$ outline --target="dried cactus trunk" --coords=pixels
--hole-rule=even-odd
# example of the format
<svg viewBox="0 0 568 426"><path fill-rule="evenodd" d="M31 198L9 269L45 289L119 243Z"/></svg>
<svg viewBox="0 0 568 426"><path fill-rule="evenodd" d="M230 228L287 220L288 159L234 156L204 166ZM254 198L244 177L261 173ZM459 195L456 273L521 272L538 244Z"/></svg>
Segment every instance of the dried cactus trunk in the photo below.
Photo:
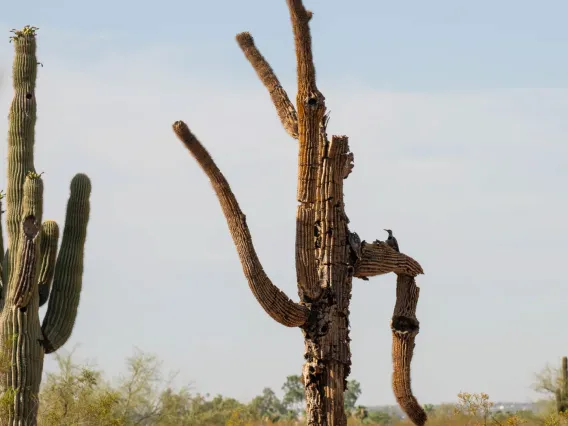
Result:
<svg viewBox="0 0 568 426"><path fill-rule="evenodd" d="M561 374L560 376L559 385L556 391L556 395L557 411L561 413L568 410L568 358L563 356L562 361Z"/></svg>
<svg viewBox="0 0 568 426"><path fill-rule="evenodd" d="M173 130L193 156L208 177L220 202L250 288L261 306L276 321L288 327L301 327L305 340L303 376L306 398L306 416L308 425L343 426L347 424L343 397L351 367L349 327L349 308L353 276L362 279L392 272L408 278L415 288L414 277L423 272L421 266L413 259L394 250L385 243L376 241L372 244L360 241L356 234L350 232L344 204L343 181L353 169L353 155L349 150L347 136L334 136L329 140L326 133L328 117L326 113L325 98L316 85L315 69L312 56L309 24L312 14L304 8L301 0L287 0L294 34L297 60L298 88L295 108L267 61L258 50L251 35L245 32L237 35L237 42L269 92L280 119L288 134L299 141L296 234L296 271L300 303L294 302L273 284L264 271L255 251L245 217L227 181L209 154L183 121L173 123ZM403 392L395 391L403 408L409 409L410 381L409 365L414 344L413 336L411 345L394 352L395 374ZM416 289L409 316L414 316L419 293ZM395 311L400 310L402 298L399 297ZM398 293L406 293L401 283ZM414 398L415 411L420 408Z"/></svg>
<svg viewBox="0 0 568 426"><path fill-rule="evenodd" d="M4 256L2 240L0 244L2 258L0 312L0 424L12 426L37 425L38 395L42 375L44 354L53 352L61 347L70 337L76 317L82 283L83 255L89 211L90 179L82 174L75 175L71 183L71 193L67 207L66 220L60 251L56 257L60 229L54 221L43 221L43 181L34 166L34 135L36 116L35 84L38 63L36 57L36 28L28 26L19 31L14 30L13 42L15 47L13 74L15 94L9 114L8 153L6 208L8 247ZM49 300L46 316L40 326L39 308Z"/></svg>

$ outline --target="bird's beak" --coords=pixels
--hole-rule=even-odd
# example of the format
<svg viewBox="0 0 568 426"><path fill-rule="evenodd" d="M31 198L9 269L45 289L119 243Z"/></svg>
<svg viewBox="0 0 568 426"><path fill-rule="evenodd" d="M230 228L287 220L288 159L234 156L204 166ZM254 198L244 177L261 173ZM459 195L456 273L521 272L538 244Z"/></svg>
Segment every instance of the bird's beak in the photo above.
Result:
<svg viewBox="0 0 568 426"><path fill-rule="evenodd" d="M387 229L384 229L384 230L388 232Z"/></svg>

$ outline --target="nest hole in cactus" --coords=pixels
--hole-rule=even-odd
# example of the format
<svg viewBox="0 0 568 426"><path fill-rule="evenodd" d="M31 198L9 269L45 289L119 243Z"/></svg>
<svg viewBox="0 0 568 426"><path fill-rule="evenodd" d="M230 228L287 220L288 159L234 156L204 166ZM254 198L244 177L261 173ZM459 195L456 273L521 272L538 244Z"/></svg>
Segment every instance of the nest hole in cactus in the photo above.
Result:
<svg viewBox="0 0 568 426"><path fill-rule="evenodd" d="M402 332L413 332L419 330L419 324L417 320L413 318L411 318L404 316L393 316L392 321L392 327L395 331Z"/></svg>

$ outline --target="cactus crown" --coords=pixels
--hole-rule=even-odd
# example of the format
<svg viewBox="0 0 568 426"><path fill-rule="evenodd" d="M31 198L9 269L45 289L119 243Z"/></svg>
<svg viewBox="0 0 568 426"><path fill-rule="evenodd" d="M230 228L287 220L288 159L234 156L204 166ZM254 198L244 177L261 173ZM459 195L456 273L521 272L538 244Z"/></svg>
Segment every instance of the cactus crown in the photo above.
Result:
<svg viewBox="0 0 568 426"><path fill-rule="evenodd" d="M26 173L26 178L33 180L37 180L41 178L41 177L44 173L45 172L38 173L34 171L28 171L27 175Z"/></svg>
<svg viewBox="0 0 568 426"><path fill-rule="evenodd" d="M24 38L35 37L39 28L34 26L26 25L26 26L21 29L22 30L12 29L10 32L14 35L10 36L10 42L20 40L18 39Z"/></svg>

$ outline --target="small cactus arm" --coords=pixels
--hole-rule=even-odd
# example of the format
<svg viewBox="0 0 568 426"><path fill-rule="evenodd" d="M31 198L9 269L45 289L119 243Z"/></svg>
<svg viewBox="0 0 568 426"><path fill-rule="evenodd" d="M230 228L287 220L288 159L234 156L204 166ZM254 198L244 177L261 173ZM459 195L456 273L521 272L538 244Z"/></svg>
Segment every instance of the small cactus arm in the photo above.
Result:
<svg viewBox="0 0 568 426"><path fill-rule="evenodd" d="M39 307L43 306L48 300L55 269L55 265L59 236L59 227L55 221L49 220L51 221L45 221L42 225L40 243L41 260L38 279Z"/></svg>
<svg viewBox="0 0 568 426"><path fill-rule="evenodd" d="M267 89L283 126L289 135L295 139L298 139L298 120L296 110L289 98L286 92L281 85L272 68L254 44L254 40L251 34L247 32L243 32L236 35L236 40L246 57L253 67L261 81Z"/></svg>
<svg viewBox="0 0 568 426"><path fill-rule="evenodd" d="M5 200L7 234L8 240L6 252L2 240L2 268L1 273L2 291L0 299L0 398L4 403L0 409L0 425L22 425L33 426L37 424L38 396L42 375L44 354L53 352L62 346L71 334L77 313L82 282L84 248L89 212L90 180L86 175L78 174L72 179L61 247L58 254L59 228L55 222L49 220L42 223L43 209L43 179L34 168L34 154L36 109L35 84L38 63L36 57L36 27L28 26L21 30L14 30L11 39L15 48L13 72L14 96L9 115L7 188ZM47 303L47 312L40 326L39 307Z"/></svg>

